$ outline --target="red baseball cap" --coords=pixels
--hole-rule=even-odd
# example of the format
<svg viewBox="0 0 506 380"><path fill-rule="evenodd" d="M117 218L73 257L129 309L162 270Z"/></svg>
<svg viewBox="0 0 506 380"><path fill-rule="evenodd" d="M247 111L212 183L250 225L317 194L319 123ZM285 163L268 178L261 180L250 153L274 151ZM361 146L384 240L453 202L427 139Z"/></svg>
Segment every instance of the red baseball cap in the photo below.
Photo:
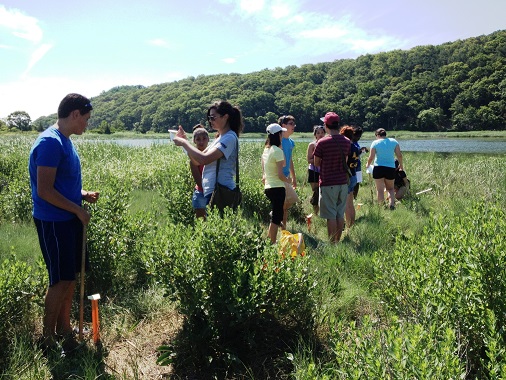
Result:
<svg viewBox="0 0 506 380"><path fill-rule="evenodd" d="M340 120L340 119L339 115L334 112L327 112L325 116L319 119L322 121L327 125L335 125L339 124Z"/></svg>

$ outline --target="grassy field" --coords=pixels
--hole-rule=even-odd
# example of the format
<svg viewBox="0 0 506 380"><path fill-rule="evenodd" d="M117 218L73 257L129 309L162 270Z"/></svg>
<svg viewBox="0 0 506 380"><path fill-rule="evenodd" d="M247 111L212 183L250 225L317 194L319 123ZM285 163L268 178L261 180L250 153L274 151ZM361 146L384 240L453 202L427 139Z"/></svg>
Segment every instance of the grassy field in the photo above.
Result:
<svg viewBox="0 0 506 380"><path fill-rule="evenodd" d="M377 205L371 179L366 175L356 200L357 224L344 231L341 243L335 246L328 243L325 221L314 217L309 230L305 216L311 212L310 188L306 181L305 143L297 145L294 157L301 201L290 212L288 231L303 233L307 255L282 261L276 248L267 244L268 203L262 189L259 159L264 144L255 142L241 147L241 188L245 196L242 211L222 221L215 214L205 223L194 223L190 199L193 186L186 156L172 145L141 148L123 147L112 144L92 144L76 139L82 161L84 188L101 191L101 199L93 208L88 243L93 269L87 277L87 294L100 293L101 345L93 345L89 337L85 348L72 356L42 355L35 342L40 333L41 305L46 278L30 213L30 198L27 179L27 157L34 135L21 138L4 136L0 141L0 303L1 315L13 315L0 324L0 339L5 348L0 356L2 378L45 379L259 378L335 379L434 378L504 378L506 372L504 324L506 316L505 232L504 210L506 195L505 155L404 153L412 190L393 212ZM86 326L91 326L89 304L86 310ZM433 190L416 196L416 192L429 188ZM225 317L224 308L235 312ZM416 138L408 133L402 138ZM493 137L506 137L502 132ZM156 360L165 353L165 360Z"/></svg>

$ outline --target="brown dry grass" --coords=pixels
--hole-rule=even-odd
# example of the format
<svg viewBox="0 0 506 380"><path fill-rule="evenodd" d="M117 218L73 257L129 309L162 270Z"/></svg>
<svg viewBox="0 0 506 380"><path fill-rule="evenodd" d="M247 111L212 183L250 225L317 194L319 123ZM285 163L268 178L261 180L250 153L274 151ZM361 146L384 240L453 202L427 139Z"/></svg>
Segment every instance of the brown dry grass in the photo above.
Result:
<svg viewBox="0 0 506 380"><path fill-rule="evenodd" d="M127 334L117 337L110 341L105 336L103 344L108 353L104 360L107 370L110 370L112 375L117 378L134 379L169 379L172 371L170 366L163 367L156 364L157 354L157 348L177 333L181 326L182 322L182 317L175 311L170 311L153 319L141 321L136 327Z"/></svg>

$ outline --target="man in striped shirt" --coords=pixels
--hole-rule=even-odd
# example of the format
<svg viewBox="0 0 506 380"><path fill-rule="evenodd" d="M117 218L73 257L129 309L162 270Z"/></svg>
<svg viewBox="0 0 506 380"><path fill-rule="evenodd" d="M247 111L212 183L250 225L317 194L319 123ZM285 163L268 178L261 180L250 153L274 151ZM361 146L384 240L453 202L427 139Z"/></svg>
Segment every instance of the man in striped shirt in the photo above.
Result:
<svg viewBox="0 0 506 380"><path fill-rule="evenodd" d="M328 135L322 138L317 142L314 153L314 165L320 167L320 176L319 180L320 192L319 197L320 217L327 219L327 228L329 237L332 243L339 243L344 225L344 215L348 190L348 179L345 167L351 147L351 141L339 133L340 125L340 118L335 112L328 112L321 120L324 122L325 128Z"/></svg>

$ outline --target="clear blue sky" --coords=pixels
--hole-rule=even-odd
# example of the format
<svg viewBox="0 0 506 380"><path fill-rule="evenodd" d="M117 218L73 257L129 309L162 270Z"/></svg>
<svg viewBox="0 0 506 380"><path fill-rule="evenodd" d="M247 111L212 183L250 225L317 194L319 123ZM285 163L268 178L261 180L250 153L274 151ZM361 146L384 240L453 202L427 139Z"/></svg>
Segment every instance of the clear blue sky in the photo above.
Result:
<svg viewBox="0 0 506 380"><path fill-rule="evenodd" d="M506 0L465 1L461 0L273 0L191 0L181 1L159 0L130 1L92 0L81 1L65 0L0 0L0 119L17 110L27 111L32 119L56 112L59 101L70 91L92 97L119 85L153 85L193 76L223 73L243 73L309 63L327 62L345 58L355 58L363 54L411 48L419 45L438 44L491 33L506 28Z"/></svg>

